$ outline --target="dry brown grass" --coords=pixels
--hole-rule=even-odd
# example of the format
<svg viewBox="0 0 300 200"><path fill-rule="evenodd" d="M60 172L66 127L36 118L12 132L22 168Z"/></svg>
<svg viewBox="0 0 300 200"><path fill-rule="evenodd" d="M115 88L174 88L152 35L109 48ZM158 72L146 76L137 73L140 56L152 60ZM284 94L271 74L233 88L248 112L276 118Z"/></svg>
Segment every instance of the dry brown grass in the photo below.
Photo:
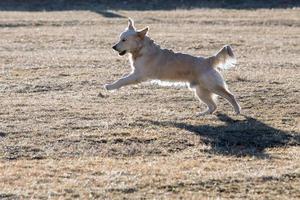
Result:
<svg viewBox="0 0 300 200"><path fill-rule="evenodd" d="M126 24L126 18L107 18L89 11L49 12L0 12L0 65L2 69L0 79L1 98L0 119L0 198L16 199L33 198L99 198L103 199L144 198L172 199L182 197L186 199L213 198L260 199L299 199L300 195L299 94L300 36L299 9L273 10L203 10L153 11L118 11L119 15L135 18L137 27L150 26L150 34L161 46L197 55L210 55L226 44L231 44L238 58L238 67L224 73L230 88L237 96L246 116L235 116L230 106L221 98L218 115L199 117L195 116L203 108L188 89L163 87L147 84L133 86L111 93L104 91L102 85L119 77L130 70L127 59L119 57L110 48Z"/></svg>

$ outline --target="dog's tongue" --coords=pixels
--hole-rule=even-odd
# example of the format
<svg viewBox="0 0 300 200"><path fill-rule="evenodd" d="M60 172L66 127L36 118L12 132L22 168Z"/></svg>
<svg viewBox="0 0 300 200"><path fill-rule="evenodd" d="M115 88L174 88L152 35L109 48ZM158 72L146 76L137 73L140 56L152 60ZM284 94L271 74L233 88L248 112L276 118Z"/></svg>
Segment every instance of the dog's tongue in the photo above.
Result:
<svg viewBox="0 0 300 200"><path fill-rule="evenodd" d="M127 51L123 51L119 53L120 56L124 55L126 52Z"/></svg>

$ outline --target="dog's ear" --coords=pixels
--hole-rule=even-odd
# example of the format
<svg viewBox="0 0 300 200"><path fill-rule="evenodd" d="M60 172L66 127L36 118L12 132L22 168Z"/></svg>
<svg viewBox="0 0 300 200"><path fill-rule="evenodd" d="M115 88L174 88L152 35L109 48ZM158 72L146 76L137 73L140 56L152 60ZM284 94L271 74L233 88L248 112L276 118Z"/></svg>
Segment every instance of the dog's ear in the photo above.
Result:
<svg viewBox="0 0 300 200"><path fill-rule="evenodd" d="M144 29L137 32L137 34L141 39L145 39L144 38L147 33L149 29L149 27L148 27L144 28Z"/></svg>
<svg viewBox="0 0 300 200"><path fill-rule="evenodd" d="M130 18L128 18L128 29L133 30L135 30L134 25L134 21Z"/></svg>

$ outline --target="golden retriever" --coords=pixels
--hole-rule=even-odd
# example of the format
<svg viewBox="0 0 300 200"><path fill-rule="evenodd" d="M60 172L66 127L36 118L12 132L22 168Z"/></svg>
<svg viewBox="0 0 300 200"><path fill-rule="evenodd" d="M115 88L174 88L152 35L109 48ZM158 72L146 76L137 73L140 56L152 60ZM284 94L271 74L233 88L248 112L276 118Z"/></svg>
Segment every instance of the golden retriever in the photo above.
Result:
<svg viewBox="0 0 300 200"><path fill-rule="evenodd" d="M133 20L129 18L128 26L125 31L121 33L119 42L112 47L114 50L118 51L120 56L129 53L129 57L132 69L131 73L123 77L111 84L107 84L104 86L106 90L114 90L130 84L135 84L150 80L172 81L179 82L185 82L189 83L190 88L195 91L196 96L207 105L208 109L198 115L212 114L217 109L216 100L216 95L221 96L230 102L234 109L235 113L239 114L241 109L234 96L228 89L224 80L217 68L225 69L234 65L236 61L230 45L225 46L218 52L214 55L210 57L197 57L182 53L176 53L171 50L163 49L152 40L147 34L149 28L147 27L141 30L136 30Z"/></svg>

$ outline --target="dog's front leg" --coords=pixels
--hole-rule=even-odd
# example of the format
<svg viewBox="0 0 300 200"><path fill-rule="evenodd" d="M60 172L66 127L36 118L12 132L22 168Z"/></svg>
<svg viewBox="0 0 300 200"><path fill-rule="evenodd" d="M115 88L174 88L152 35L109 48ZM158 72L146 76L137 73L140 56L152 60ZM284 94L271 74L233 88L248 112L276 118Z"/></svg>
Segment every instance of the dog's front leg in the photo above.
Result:
<svg viewBox="0 0 300 200"><path fill-rule="evenodd" d="M104 86L106 90L113 90L118 89L124 86L132 84L136 84L140 82L141 82L141 77L138 75L134 73L128 75L124 77L123 77L120 79L111 84L107 84Z"/></svg>

